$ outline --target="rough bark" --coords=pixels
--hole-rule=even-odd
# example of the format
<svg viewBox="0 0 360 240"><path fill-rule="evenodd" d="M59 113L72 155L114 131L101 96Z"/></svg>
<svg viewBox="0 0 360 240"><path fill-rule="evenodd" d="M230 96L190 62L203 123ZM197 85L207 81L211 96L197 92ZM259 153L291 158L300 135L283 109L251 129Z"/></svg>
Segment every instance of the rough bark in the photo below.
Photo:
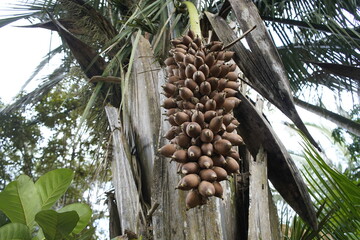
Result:
<svg viewBox="0 0 360 240"><path fill-rule="evenodd" d="M123 132L123 128L120 122L118 109L110 106L106 106L105 109L108 119L113 141L113 159L112 163L113 183L115 189L115 195L117 202L117 206L119 213L122 231L129 230L137 232L138 228L138 221L141 211L137 188L134 179L133 172L131 171L130 162L131 156L126 139Z"/></svg>
<svg viewBox="0 0 360 240"><path fill-rule="evenodd" d="M272 203L272 200L268 184L267 167L267 155L263 148L261 147L255 159L251 157L250 164L250 177L249 181L250 191L249 222L248 240L267 239L271 240L275 240L280 239L278 233L278 229L277 225L272 225L272 220L278 221L278 219L271 219L274 217L271 214L270 208Z"/></svg>
<svg viewBox="0 0 360 240"><path fill-rule="evenodd" d="M253 157L255 157L262 145L267 153L268 159L268 177L276 189L290 206L306 221L315 229L317 228L317 222L314 208L312 204L305 184L296 166L285 148L266 119L244 95L238 93L238 96L242 101L234 111L235 116L241 124L239 125L238 129Z"/></svg>

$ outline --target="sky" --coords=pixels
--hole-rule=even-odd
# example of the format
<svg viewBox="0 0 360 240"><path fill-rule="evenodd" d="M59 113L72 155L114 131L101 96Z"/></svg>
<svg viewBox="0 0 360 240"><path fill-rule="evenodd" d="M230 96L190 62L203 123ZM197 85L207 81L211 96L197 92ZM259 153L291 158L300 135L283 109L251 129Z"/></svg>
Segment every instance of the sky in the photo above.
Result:
<svg viewBox="0 0 360 240"><path fill-rule="evenodd" d="M10 103L12 99L21 89L23 85L33 72L41 60L45 57L49 50L59 45L59 39L56 33L52 34L49 30L43 29L31 29L15 27L15 26L26 25L30 23L26 21L19 21L15 23L1 28L0 29L0 79L2 86L0 89L0 93L1 101L5 103ZM56 66L55 62L51 61L43 70L40 76L51 72ZM33 80L27 89L28 90L32 89L42 82L38 80Z"/></svg>

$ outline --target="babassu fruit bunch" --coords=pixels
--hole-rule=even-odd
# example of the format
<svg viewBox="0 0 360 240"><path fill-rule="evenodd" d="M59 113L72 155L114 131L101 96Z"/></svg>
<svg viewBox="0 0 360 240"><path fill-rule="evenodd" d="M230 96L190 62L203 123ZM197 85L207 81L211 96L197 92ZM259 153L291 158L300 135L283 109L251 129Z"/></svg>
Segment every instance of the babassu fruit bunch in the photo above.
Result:
<svg viewBox="0 0 360 240"><path fill-rule="evenodd" d="M233 147L244 143L242 139L235 131L239 123L234 117L232 111L240 102L236 95L240 84L234 71L237 65L229 63L233 56L234 52L223 50L223 42L215 41L208 44L203 44L201 39L190 30L187 35L171 41L173 46L170 52L170 56L165 61L168 78L163 88L166 98L161 106L166 109L166 114L171 125L165 136L171 142L158 149L163 156L171 158L179 164L179 173L183 176L176 189L189 190L186 199L186 207L189 209L206 203L209 197L214 196L222 198L223 194L223 188L219 182L226 180L230 174L239 172L239 154Z"/></svg>

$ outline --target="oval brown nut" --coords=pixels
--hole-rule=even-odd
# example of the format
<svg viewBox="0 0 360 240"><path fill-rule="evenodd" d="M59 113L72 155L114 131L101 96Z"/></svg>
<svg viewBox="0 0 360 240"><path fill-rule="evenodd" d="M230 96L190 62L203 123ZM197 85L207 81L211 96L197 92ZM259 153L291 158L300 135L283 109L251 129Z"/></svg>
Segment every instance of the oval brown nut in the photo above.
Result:
<svg viewBox="0 0 360 240"><path fill-rule="evenodd" d="M215 189L215 193L214 196L219 198L223 199L223 189L220 183L216 181L214 182L213 183Z"/></svg>
<svg viewBox="0 0 360 240"><path fill-rule="evenodd" d="M186 132L189 137L195 138L199 136L201 132L202 128L201 128L200 124L199 124L196 122L190 122L186 127Z"/></svg>
<svg viewBox="0 0 360 240"><path fill-rule="evenodd" d="M221 139L219 140L214 143L214 147L216 152L222 155L226 155L231 149L232 145L231 142L225 139Z"/></svg>
<svg viewBox="0 0 360 240"><path fill-rule="evenodd" d="M188 155L189 160L191 161L195 161L202 155L202 151L201 151L200 147L194 145L192 146L191 146L187 149Z"/></svg>
<svg viewBox="0 0 360 240"><path fill-rule="evenodd" d="M208 169L213 167L213 160L209 157L204 155L202 156L198 159L198 163L200 167L200 168L204 169Z"/></svg>
<svg viewBox="0 0 360 240"><path fill-rule="evenodd" d="M189 174L197 174L199 172L200 168L198 164L199 163L193 162L190 162L183 164L181 168L181 173L186 175Z"/></svg>
<svg viewBox="0 0 360 240"><path fill-rule="evenodd" d="M212 156L212 155L214 151L213 144L211 143L203 143L201 146L201 150L203 154L208 156Z"/></svg>
<svg viewBox="0 0 360 240"><path fill-rule="evenodd" d="M217 180L217 174L214 170L210 169L204 169L199 172L199 177L200 175L201 180L209 181L210 182L215 182L213 181ZM225 169L224 171L226 172Z"/></svg>
<svg viewBox="0 0 360 240"><path fill-rule="evenodd" d="M196 174L187 174L189 175L185 175L179 182L177 187L175 188L182 190L189 190L198 187L200 182L200 177Z"/></svg>
<svg viewBox="0 0 360 240"><path fill-rule="evenodd" d="M201 134L200 132L200 137L201 141L205 143L209 143L212 142L212 141L214 137L214 133L209 129L202 129Z"/></svg>
<svg viewBox="0 0 360 240"><path fill-rule="evenodd" d="M196 69L195 65L189 63L189 65L188 63L185 69L185 74L187 78L192 78L194 73L198 70Z"/></svg>
<svg viewBox="0 0 360 240"><path fill-rule="evenodd" d="M240 168L239 164L235 159L231 157L227 157L226 160L227 163L225 167L226 171L230 173L235 173L239 174L240 172Z"/></svg>
<svg viewBox="0 0 360 240"><path fill-rule="evenodd" d="M201 195L199 193L197 189L192 189L194 190L189 191L186 197L186 201L185 199L186 205L186 210L188 210L197 206L198 206L202 205L206 203L206 199Z"/></svg>
<svg viewBox="0 0 360 240"><path fill-rule="evenodd" d="M171 157L174 153L176 150L176 145L174 144L167 144L165 145L158 150L158 152L162 155L166 157Z"/></svg>
<svg viewBox="0 0 360 240"><path fill-rule="evenodd" d="M201 181L198 187L198 190L201 195L205 197L209 197L214 196L215 192L215 188L213 184L207 181Z"/></svg>
<svg viewBox="0 0 360 240"><path fill-rule="evenodd" d="M184 163L188 162L188 160L187 151L183 149L179 149L181 150L176 150L171 157L173 160L179 163Z"/></svg>
<svg viewBox="0 0 360 240"><path fill-rule="evenodd" d="M175 108L177 107L177 104L175 99L173 98L168 98L164 100L163 103L162 107L166 109Z"/></svg>
<svg viewBox="0 0 360 240"><path fill-rule="evenodd" d="M214 166L212 170L216 173L217 177L217 181L219 182L225 180L227 180L228 175L226 170L223 168L218 166Z"/></svg>

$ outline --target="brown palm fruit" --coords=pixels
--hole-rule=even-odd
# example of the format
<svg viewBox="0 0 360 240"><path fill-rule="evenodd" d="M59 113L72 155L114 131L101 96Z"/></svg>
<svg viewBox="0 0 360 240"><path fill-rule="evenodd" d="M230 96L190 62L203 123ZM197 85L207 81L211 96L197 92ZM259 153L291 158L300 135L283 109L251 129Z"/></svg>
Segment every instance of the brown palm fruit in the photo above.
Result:
<svg viewBox="0 0 360 240"><path fill-rule="evenodd" d="M240 123L237 121L238 120L234 118L231 122L232 123L236 125L237 127Z"/></svg>
<svg viewBox="0 0 360 240"><path fill-rule="evenodd" d="M233 158L238 161L240 161L240 156L238 151L232 150L226 155Z"/></svg>
<svg viewBox="0 0 360 240"><path fill-rule="evenodd" d="M214 148L216 152L222 155L226 155L231 149L232 145L231 142L225 139L221 139L215 142L214 143Z"/></svg>
<svg viewBox="0 0 360 240"><path fill-rule="evenodd" d="M212 53L206 55L204 60L208 67L210 67L214 65L216 59L214 54Z"/></svg>
<svg viewBox="0 0 360 240"><path fill-rule="evenodd" d="M204 169L199 172L199 177L200 175L201 180L209 181L210 182L215 182L213 181L217 180L217 174L214 170L210 169ZM227 172L223 169L225 172L225 173Z"/></svg>
<svg viewBox="0 0 360 240"><path fill-rule="evenodd" d="M238 76L237 75L235 72L230 72L224 77L230 81L236 81Z"/></svg>
<svg viewBox="0 0 360 240"><path fill-rule="evenodd" d="M224 132L222 136L222 138L230 141L232 145L238 145L236 146L242 145L244 144L243 140L241 136L235 133Z"/></svg>
<svg viewBox="0 0 360 240"><path fill-rule="evenodd" d="M224 103L222 107L225 113L228 113L232 111L235 107L236 103L235 101L228 98L226 98Z"/></svg>
<svg viewBox="0 0 360 240"><path fill-rule="evenodd" d="M164 137L168 139L169 140L174 139L177 134L176 130L173 128L176 126L171 127L165 134Z"/></svg>
<svg viewBox="0 0 360 240"><path fill-rule="evenodd" d="M175 99L173 98L168 98L164 100L163 103L162 107L166 109L175 108L177 107L177 104Z"/></svg>
<svg viewBox="0 0 360 240"><path fill-rule="evenodd" d="M194 92L194 91L198 91L199 89L199 87L197 83L191 78L187 78L184 82L185 87L189 88L190 90Z"/></svg>
<svg viewBox="0 0 360 240"><path fill-rule="evenodd" d="M238 65L234 64L229 64L229 68L230 72L234 72L236 70L236 66Z"/></svg>
<svg viewBox="0 0 360 240"><path fill-rule="evenodd" d="M216 110L216 101L214 99L210 99L206 101L205 106L205 110L207 111L212 110Z"/></svg>
<svg viewBox="0 0 360 240"><path fill-rule="evenodd" d="M235 81L228 81L225 86L226 88L230 88L236 90L240 87L240 83Z"/></svg>
<svg viewBox="0 0 360 240"><path fill-rule="evenodd" d="M167 144L165 145L158 150L158 152L162 155L166 157L171 157L174 153L176 150L176 145L174 144Z"/></svg>
<svg viewBox="0 0 360 240"><path fill-rule="evenodd" d="M229 62L234 54L234 52L223 50L223 44L219 41L213 41L208 44L204 45L200 37L196 36L194 32L190 31L186 35L171 41L173 48L169 51L170 55L165 61L168 79L163 88L163 94L166 98L161 105L166 109L165 114L172 127L163 136L171 142L159 149L159 153L166 157L171 157L178 165L178 173L185 174L177 187L181 190L190 190L186 198L187 209L205 204L208 197L213 196L222 197L223 189L219 182L227 179L228 174L238 173L240 157L235 147L243 143L241 138L235 131L239 123L233 116L233 109L237 107L240 101L237 97L237 92L240 85L235 71L236 65Z"/></svg>
<svg viewBox="0 0 360 240"><path fill-rule="evenodd" d="M195 122L189 122L191 123L187 124L186 129L186 134L190 137L195 138L199 136L201 132L202 129L199 123Z"/></svg>
<svg viewBox="0 0 360 240"><path fill-rule="evenodd" d="M201 151L204 155L208 156L212 156L214 151L214 148L212 143L202 143L201 147Z"/></svg>
<svg viewBox="0 0 360 240"><path fill-rule="evenodd" d="M195 145L190 146L187 150L187 154L190 161L195 161L202 155L202 151L201 148Z"/></svg>
<svg viewBox="0 0 360 240"><path fill-rule="evenodd" d="M166 83L166 84L162 86L163 90L171 96L174 95L177 89L177 88L174 84L170 83Z"/></svg>
<svg viewBox="0 0 360 240"><path fill-rule="evenodd" d="M208 123L210 123L210 122L213 118L217 116L217 112L214 110L208 110L210 111L206 111L204 114L205 121Z"/></svg>
<svg viewBox="0 0 360 240"><path fill-rule="evenodd" d="M168 82L174 84L175 84L180 80L179 76L170 76Z"/></svg>
<svg viewBox="0 0 360 240"><path fill-rule="evenodd" d="M192 78L193 74L197 71L197 69L193 64L189 63L189 65L188 63L185 69L185 74L187 78Z"/></svg>
<svg viewBox="0 0 360 240"><path fill-rule="evenodd" d="M215 77L219 77L219 76L221 72L221 66L220 64L216 64L210 67L210 76Z"/></svg>
<svg viewBox="0 0 360 240"><path fill-rule="evenodd" d="M189 115L184 112L178 112L174 114L175 119L174 119L177 125L180 125L184 123L189 121L190 119Z"/></svg>
<svg viewBox="0 0 360 240"><path fill-rule="evenodd" d="M216 104L217 108L221 108L225 102L226 98L226 93L224 92L219 92L213 96L213 98L216 102ZM222 109L217 109L220 110Z"/></svg>
<svg viewBox="0 0 360 240"><path fill-rule="evenodd" d="M228 98L229 97L234 97L238 91L231 88L227 88L225 87L223 91L226 93L226 97ZM226 84L225 85L226 87Z"/></svg>
<svg viewBox="0 0 360 240"><path fill-rule="evenodd" d="M208 66L209 65L203 64L200 66L199 66L198 70L204 73L204 74L206 78L208 77L210 73L210 70Z"/></svg>
<svg viewBox="0 0 360 240"><path fill-rule="evenodd" d="M216 155L212 157L213 162L213 166L215 166L222 167L222 168L226 165L226 161L223 155Z"/></svg>
<svg viewBox="0 0 360 240"><path fill-rule="evenodd" d="M213 132L209 129L208 128L204 128L201 132L200 134L200 138L202 142L206 143L210 143L213 140L214 136Z"/></svg>
<svg viewBox="0 0 360 240"><path fill-rule="evenodd" d="M199 87L199 92L203 95L209 95L211 92L211 86L209 82L205 81L201 83Z"/></svg>
<svg viewBox="0 0 360 240"><path fill-rule="evenodd" d="M226 131L231 133L232 132L238 127L234 124L230 123L230 124L226 126Z"/></svg>
<svg viewBox="0 0 360 240"><path fill-rule="evenodd" d="M232 51L225 51L224 54L224 61L227 62L231 60L234 54L234 52Z"/></svg>
<svg viewBox="0 0 360 240"><path fill-rule="evenodd" d="M189 174L196 174L200 171L200 167L197 162L190 162L183 164L181 167L181 173L186 175Z"/></svg>
<svg viewBox="0 0 360 240"><path fill-rule="evenodd" d="M198 110L199 111L195 111L192 115L191 120L192 122L196 122L201 126L203 126L205 121L204 117L204 113Z"/></svg>
<svg viewBox="0 0 360 240"><path fill-rule="evenodd" d="M181 148L185 148L186 149L190 146L191 140L192 139L185 134L186 133L181 132L177 137L177 143Z"/></svg>
<svg viewBox="0 0 360 240"><path fill-rule="evenodd" d="M209 127L214 134L218 133L220 129L222 124L223 124L223 116L217 116L213 118L212 118L209 124Z"/></svg>
<svg viewBox="0 0 360 240"><path fill-rule="evenodd" d="M196 71L193 75L193 80L199 84L204 81L206 80L206 78L203 72L201 71Z"/></svg>
<svg viewBox="0 0 360 240"><path fill-rule="evenodd" d="M227 171L223 168L218 166L214 166L212 169L216 174L217 175L217 179L215 179L219 182L225 180L227 180L227 175L228 177ZM203 180L202 177L201 179Z"/></svg>
<svg viewBox="0 0 360 240"><path fill-rule="evenodd" d="M181 87L179 90L179 96L184 100L189 100L194 96L193 91L190 91L192 90L186 87Z"/></svg>
<svg viewBox="0 0 360 240"><path fill-rule="evenodd" d="M233 114L227 113L229 114L225 114L223 118L223 123L226 125L224 126L228 126L234 118Z"/></svg>
<svg viewBox="0 0 360 240"><path fill-rule="evenodd" d="M211 158L207 156L204 155L202 156L198 159L198 163L201 168L204 169L208 169L213 167L213 162L212 158Z"/></svg>
<svg viewBox="0 0 360 240"><path fill-rule="evenodd" d="M223 199L223 189L220 183L216 181L211 184L213 184L215 189L215 193L214 196L219 198Z"/></svg>
<svg viewBox="0 0 360 240"><path fill-rule="evenodd" d="M187 174L189 175L185 175L179 182L177 187L175 188L182 190L189 190L195 188L199 186L201 180L200 179L199 175L195 174Z"/></svg>
<svg viewBox="0 0 360 240"><path fill-rule="evenodd" d="M195 110L202 111L200 112L204 111L204 105L203 104L199 102L199 103L196 104L195 109Z"/></svg>
<svg viewBox="0 0 360 240"><path fill-rule="evenodd" d="M167 115L168 116L176 114L175 113L180 111L180 109L176 108L172 108L168 109L166 113L162 115Z"/></svg>
<svg viewBox="0 0 360 240"><path fill-rule="evenodd" d="M209 197L214 196L215 192L215 188L213 184L211 182L205 181L201 181L198 187L198 190L201 195L205 197Z"/></svg>
<svg viewBox="0 0 360 240"><path fill-rule="evenodd" d="M206 199L199 193L197 189L196 190L192 189L192 190L188 192L185 202L186 202L186 210L188 210L190 209L206 203Z"/></svg>
<svg viewBox="0 0 360 240"><path fill-rule="evenodd" d="M220 72L218 76L218 77L222 78L226 76L229 72L230 71L230 67L228 65L224 64L220 65Z"/></svg>
<svg viewBox="0 0 360 240"><path fill-rule="evenodd" d="M226 84L228 81L228 79L224 78L220 78L218 82L218 91L222 91L226 88Z"/></svg>
<svg viewBox="0 0 360 240"><path fill-rule="evenodd" d="M199 56L195 56L194 64L197 69L199 69L199 67L205 63L203 58Z"/></svg>
<svg viewBox="0 0 360 240"><path fill-rule="evenodd" d="M188 162L188 158L187 151L186 151L182 149L178 150L176 150L171 157L173 160L179 163L184 163Z"/></svg>
<svg viewBox="0 0 360 240"><path fill-rule="evenodd" d="M238 163L235 159L231 157L227 157L226 160L227 163L225 167L226 171L230 173L240 173L240 167Z"/></svg>

